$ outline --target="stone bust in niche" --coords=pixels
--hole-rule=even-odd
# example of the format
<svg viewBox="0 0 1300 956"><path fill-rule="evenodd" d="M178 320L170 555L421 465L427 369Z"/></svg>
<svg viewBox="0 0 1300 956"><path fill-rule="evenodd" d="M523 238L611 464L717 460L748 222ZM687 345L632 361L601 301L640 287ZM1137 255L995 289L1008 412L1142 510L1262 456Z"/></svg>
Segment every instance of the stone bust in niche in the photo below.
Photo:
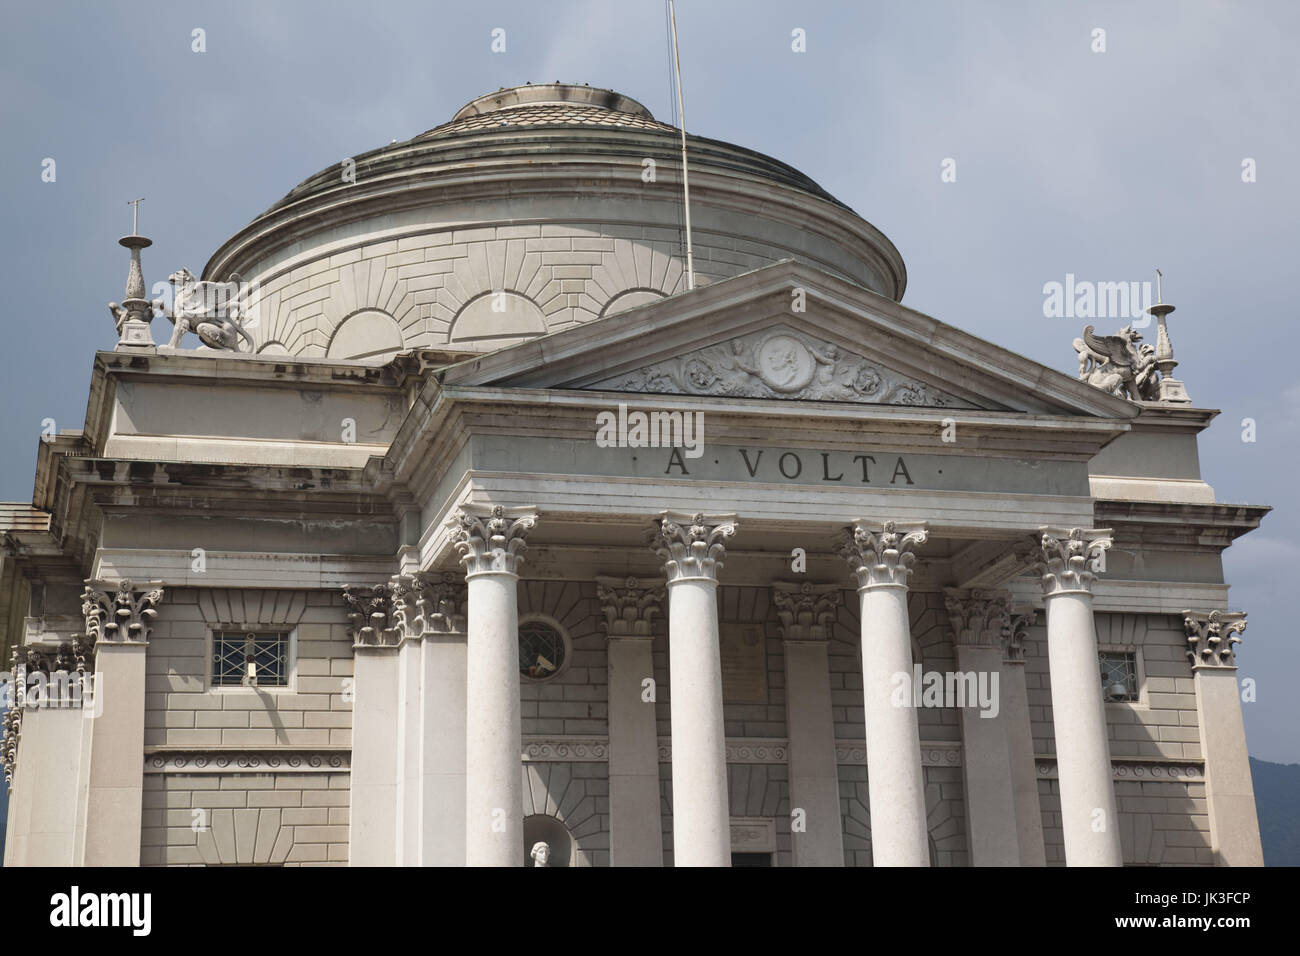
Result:
<svg viewBox="0 0 1300 956"><path fill-rule="evenodd" d="M549 844L543 841L538 841L532 848L530 854L534 867L549 867L550 848Z"/></svg>

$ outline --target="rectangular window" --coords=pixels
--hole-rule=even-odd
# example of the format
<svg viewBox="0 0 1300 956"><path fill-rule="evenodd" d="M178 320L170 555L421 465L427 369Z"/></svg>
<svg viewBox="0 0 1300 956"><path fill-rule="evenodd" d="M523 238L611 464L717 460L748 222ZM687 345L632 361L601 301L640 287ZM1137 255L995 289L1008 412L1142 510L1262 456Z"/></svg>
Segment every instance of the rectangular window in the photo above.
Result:
<svg viewBox="0 0 1300 956"><path fill-rule="evenodd" d="M289 667L289 633L283 632L216 631L213 635L212 687L248 686L271 687L288 685Z"/></svg>
<svg viewBox="0 0 1300 956"><path fill-rule="evenodd" d="M1131 652L1118 652L1104 651L1099 654L1101 680L1104 700L1108 702L1138 701L1140 696L1138 682L1136 654Z"/></svg>

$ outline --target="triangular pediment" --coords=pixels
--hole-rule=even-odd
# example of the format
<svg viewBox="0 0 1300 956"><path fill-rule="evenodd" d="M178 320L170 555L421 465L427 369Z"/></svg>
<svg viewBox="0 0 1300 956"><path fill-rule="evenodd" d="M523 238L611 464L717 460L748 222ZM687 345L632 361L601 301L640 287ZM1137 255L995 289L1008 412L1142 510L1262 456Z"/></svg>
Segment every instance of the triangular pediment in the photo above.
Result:
<svg viewBox="0 0 1300 956"><path fill-rule="evenodd" d="M494 352L444 370L444 386L544 389L709 396L727 398L927 407L1131 419L1139 407L805 263L787 261Z"/></svg>

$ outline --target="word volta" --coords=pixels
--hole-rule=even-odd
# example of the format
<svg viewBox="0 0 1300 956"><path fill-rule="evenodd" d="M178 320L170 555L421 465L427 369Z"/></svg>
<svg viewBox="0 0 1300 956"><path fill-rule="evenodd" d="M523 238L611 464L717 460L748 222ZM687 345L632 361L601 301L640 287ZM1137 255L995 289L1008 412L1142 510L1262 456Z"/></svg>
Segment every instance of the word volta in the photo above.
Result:
<svg viewBox="0 0 1300 956"><path fill-rule="evenodd" d="M902 456L882 456L880 462L874 455L824 452L802 452L788 451L777 453L769 449L727 448L723 453L735 455L751 478L796 480L802 477L826 482L870 484L874 481L881 482L888 474L888 484L915 484ZM691 474L679 449L673 448L669 453L664 474Z"/></svg>

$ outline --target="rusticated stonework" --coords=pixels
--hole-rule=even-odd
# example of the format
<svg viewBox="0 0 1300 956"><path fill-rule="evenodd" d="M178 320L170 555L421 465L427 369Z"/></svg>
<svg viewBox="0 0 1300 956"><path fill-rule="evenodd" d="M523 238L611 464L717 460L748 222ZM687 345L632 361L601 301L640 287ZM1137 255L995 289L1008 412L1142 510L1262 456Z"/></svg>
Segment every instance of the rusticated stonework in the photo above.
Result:
<svg viewBox="0 0 1300 956"><path fill-rule="evenodd" d="M1096 579L1093 566L1098 557L1112 546L1111 529L1082 530L1077 528L1066 531L1045 528L1041 530L1040 542L1041 552L1035 567L1040 576L1044 594L1048 596L1064 592L1090 592Z"/></svg>
<svg viewBox="0 0 1300 956"><path fill-rule="evenodd" d="M734 516L706 515L699 513L689 516L683 513L669 511L664 513L652 538L651 547L664 561L664 569L669 583L687 579L702 579L717 580L717 572L723 567L722 558L726 555L723 540L735 534L737 526Z"/></svg>
<svg viewBox="0 0 1300 956"><path fill-rule="evenodd" d="M834 623L838 608L842 601L841 588L833 585L815 585L810 582L795 583L778 582L773 585L772 598L780 624L781 637L785 641L797 641L818 642L827 640Z"/></svg>
<svg viewBox="0 0 1300 956"><path fill-rule="evenodd" d="M1235 668L1235 645L1239 644L1247 623L1245 613L1215 610L1204 612L1184 610L1184 626L1187 637L1187 655L1194 669L1209 668Z"/></svg>
<svg viewBox="0 0 1300 956"><path fill-rule="evenodd" d="M767 398L939 407L968 408L972 406L929 385L888 370L842 348L782 325L754 332L592 384L593 390Z"/></svg>
<svg viewBox="0 0 1300 956"><path fill-rule="evenodd" d="M452 540L468 575L483 573L504 573L517 574L526 547L525 536L535 526L538 516L535 510L527 508L510 508L466 504L457 510L448 521L453 525Z"/></svg>
<svg viewBox="0 0 1300 956"><path fill-rule="evenodd" d="M662 613L662 604L665 594L664 587L645 587L637 578L631 577L625 579L597 578L596 591L602 606L603 627L608 637L650 637L654 617Z"/></svg>
<svg viewBox="0 0 1300 956"><path fill-rule="evenodd" d="M847 529L848 539L841 552L858 581L859 589L874 587L906 587L915 561L914 549L925 543L927 536L924 523L901 524L891 521L885 522L879 531L865 522L859 521Z"/></svg>

